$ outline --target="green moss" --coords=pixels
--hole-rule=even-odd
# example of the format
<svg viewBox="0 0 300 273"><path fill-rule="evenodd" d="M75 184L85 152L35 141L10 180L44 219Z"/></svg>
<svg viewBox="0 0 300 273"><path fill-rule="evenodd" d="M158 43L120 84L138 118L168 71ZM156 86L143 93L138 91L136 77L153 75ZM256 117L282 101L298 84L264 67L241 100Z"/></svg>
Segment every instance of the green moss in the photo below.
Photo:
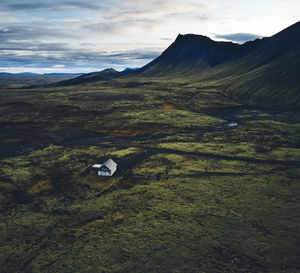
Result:
<svg viewBox="0 0 300 273"><path fill-rule="evenodd" d="M137 166L133 169L134 174L148 176L152 176L160 174L165 172L168 166L161 160L156 156L149 158L149 161L144 162L144 163Z"/></svg>
<svg viewBox="0 0 300 273"><path fill-rule="evenodd" d="M264 158L265 156L262 154L257 154L255 150L255 145L250 143L245 142L235 143L230 143L202 142L172 142L168 143L161 143L157 145L159 147L177 150L180 151L197 152L227 155L243 156Z"/></svg>
<svg viewBox="0 0 300 273"><path fill-rule="evenodd" d="M300 267L298 256L299 242L298 237L299 185L300 171L296 164L257 164L237 159L241 157L255 159L299 160L299 113L278 111L271 115L263 113L263 109L238 109L239 104L223 94L223 88L218 81L201 81L193 76L179 77L157 79L147 78L116 79L112 81L60 88L14 89L2 89L0 93L1 104L0 111L4 129L0 137L1 152L5 157L0 162L0 232L0 263L2 272L44 272L270 272L298 272ZM120 163L116 174L112 177L101 177L90 175L88 168L91 164L110 158L116 157ZM241 119L237 128L225 130L215 130L225 117L234 120ZM16 101L30 102L34 107L15 108L16 103L7 107L3 104ZM47 189L30 195L32 187L42 181ZM237 156L236 160L220 159L222 155ZM200 156L197 152L212 154ZM13 156L22 152L23 156Z"/></svg>
<svg viewBox="0 0 300 273"><path fill-rule="evenodd" d="M135 112L130 112L125 114L125 117L132 120L132 119L136 120L141 123L151 123L167 125L172 125L177 127L188 126L206 126L215 125L219 124L222 120L206 115L182 110L163 111L161 110L150 110L144 111L142 110Z"/></svg>
<svg viewBox="0 0 300 273"><path fill-rule="evenodd" d="M159 154L154 156L153 156L147 160L142 164L137 166L134 170L134 173L140 175L156 177L158 175L167 173L167 175L172 176L187 177L192 175L216 173L239 174L260 173L272 171L273 167L265 164L264 165L245 162L214 159L207 159L202 157L190 156L186 156L174 154Z"/></svg>
<svg viewBox="0 0 300 273"><path fill-rule="evenodd" d="M295 160L300 161L300 149L298 148L276 148L278 149L274 149L270 154L269 157L273 159L285 160L287 161L291 160Z"/></svg>
<svg viewBox="0 0 300 273"><path fill-rule="evenodd" d="M30 163L31 162L27 160L23 157L15 157L17 158L3 160L1 163L0 167L1 173L2 173L4 177L8 178L15 182L18 182L27 181L31 179L33 174L33 168Z"/></svg>
<svg viewBox="0 0 300 273"><path fill-rule="evenodd" d="M110 154L114 156L122 157L133 153L137 153L141 150L140 149L132 147L128 147L130 148L123 149L116 151L111 152Z"/></svg>

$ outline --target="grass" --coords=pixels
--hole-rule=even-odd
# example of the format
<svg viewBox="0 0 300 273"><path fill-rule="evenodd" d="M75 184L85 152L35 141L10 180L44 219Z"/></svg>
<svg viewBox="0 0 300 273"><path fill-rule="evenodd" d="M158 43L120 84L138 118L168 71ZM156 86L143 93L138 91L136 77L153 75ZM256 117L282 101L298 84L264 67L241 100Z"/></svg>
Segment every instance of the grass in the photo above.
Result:
<svg viewBox="0 0 300 273"><path fill-rule="evenodd" d="M192 156L186 156L175 154L158 154L151 157L140 165L135 168L134 173L148 177L157 177L157 175L170 177L197 177L205 175L231 175L240 174L238 175L254 173L255 174L267 173L273 170L273 167L269 165L254 164L254 163L225 160L213 159L208 159L204 157Z"/></svg>
<svg viewBox="0 0 300 273"><path fill-rule="evenodd" d="M65 272L296 272L300 270L298 245L299 241L299 142L299 112L276 109L248 108L228 98L216 81L199 82L195 78L144 78L119 79L108 82L99 82L78 86L26 89L11 88L1 91L0 149L1 153L0 168L0 264L2 272ZM101 177L90 174L89 167L95 163L103 163L108 157L118 162L118 169L113 177ZM237 122L239 126L232 128L225 127L230 122Z"/></svg>
<svg viewBox="0 0 300 273"><path fill-rule="evenodd" d="M257 156L255 150L255 146L248 143L247 142L235 144L231 143L226 143L206 142L208 143L202 142L167 142L165 143L161 143L157 145L159 147L178 150L180 151L197 152L205 152L215 154L227 155L246 156L254 157Z"/></svg>

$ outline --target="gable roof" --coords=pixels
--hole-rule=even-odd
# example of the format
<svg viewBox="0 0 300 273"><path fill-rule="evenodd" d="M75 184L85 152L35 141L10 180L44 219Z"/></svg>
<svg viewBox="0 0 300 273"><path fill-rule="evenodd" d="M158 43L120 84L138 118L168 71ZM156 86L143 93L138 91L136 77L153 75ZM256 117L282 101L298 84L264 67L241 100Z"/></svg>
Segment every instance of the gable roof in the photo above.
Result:
<svg viewBox="0 0 300 273"><path fill-rule="evenodd" d="M115 172L117 167L117 163L116 163L111 159L110 159L106 161L102 164L102 168L104 166L108 168L111 172L112 173L114 173Z"/></svg>
<svg viewBox="0 0 300 273"><path fill-rule="evenodd" d="M91 168L99 168L103 165L101 164L95 164L91 166L93 167Z"/></svg>

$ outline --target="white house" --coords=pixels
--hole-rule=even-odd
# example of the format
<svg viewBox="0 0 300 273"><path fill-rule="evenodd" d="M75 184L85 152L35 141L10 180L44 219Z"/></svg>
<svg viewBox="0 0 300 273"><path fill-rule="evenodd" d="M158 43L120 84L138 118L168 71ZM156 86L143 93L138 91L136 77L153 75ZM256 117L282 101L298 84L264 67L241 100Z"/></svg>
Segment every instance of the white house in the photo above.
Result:
<svg viewBox="0 0 300 273"><path fill-rule="evenodd" d="M117 169L117 163L116 163L111 159L110 159L101 164L94 164L92 167L92 171L96 173L100 176L112 176L115 172Z"/></svg>

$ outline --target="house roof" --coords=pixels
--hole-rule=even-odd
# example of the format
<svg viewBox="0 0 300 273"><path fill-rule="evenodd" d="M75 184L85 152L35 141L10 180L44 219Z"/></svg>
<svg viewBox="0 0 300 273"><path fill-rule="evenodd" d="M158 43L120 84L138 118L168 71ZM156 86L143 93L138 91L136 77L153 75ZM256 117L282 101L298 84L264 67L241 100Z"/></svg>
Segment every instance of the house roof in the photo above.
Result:
<svg viewBox="0 0 300 273"><path fill-rule="evenodd" d="M93 167L91 168L99 168L103 165L101 164L95 164L91 166Z"/></svg>
<svg viewBox="0 0 300 273"><path fill-rule="evenodd" d="M112 174L116 171L117 167L117 163L116 163L111 159L110 159L106 161L102 164L96 164L92 165L92 169L93 168L104 171L108 171Z"/></svg>
<svg viewBox="0 0 300 273"><path fill-rule="evenodd" d="M115 172L117 167L117 163L116 163L111 159L110 159L106 161L102 164L102 166L106 166L111 172L112 173L114 173Z"/></svg>

